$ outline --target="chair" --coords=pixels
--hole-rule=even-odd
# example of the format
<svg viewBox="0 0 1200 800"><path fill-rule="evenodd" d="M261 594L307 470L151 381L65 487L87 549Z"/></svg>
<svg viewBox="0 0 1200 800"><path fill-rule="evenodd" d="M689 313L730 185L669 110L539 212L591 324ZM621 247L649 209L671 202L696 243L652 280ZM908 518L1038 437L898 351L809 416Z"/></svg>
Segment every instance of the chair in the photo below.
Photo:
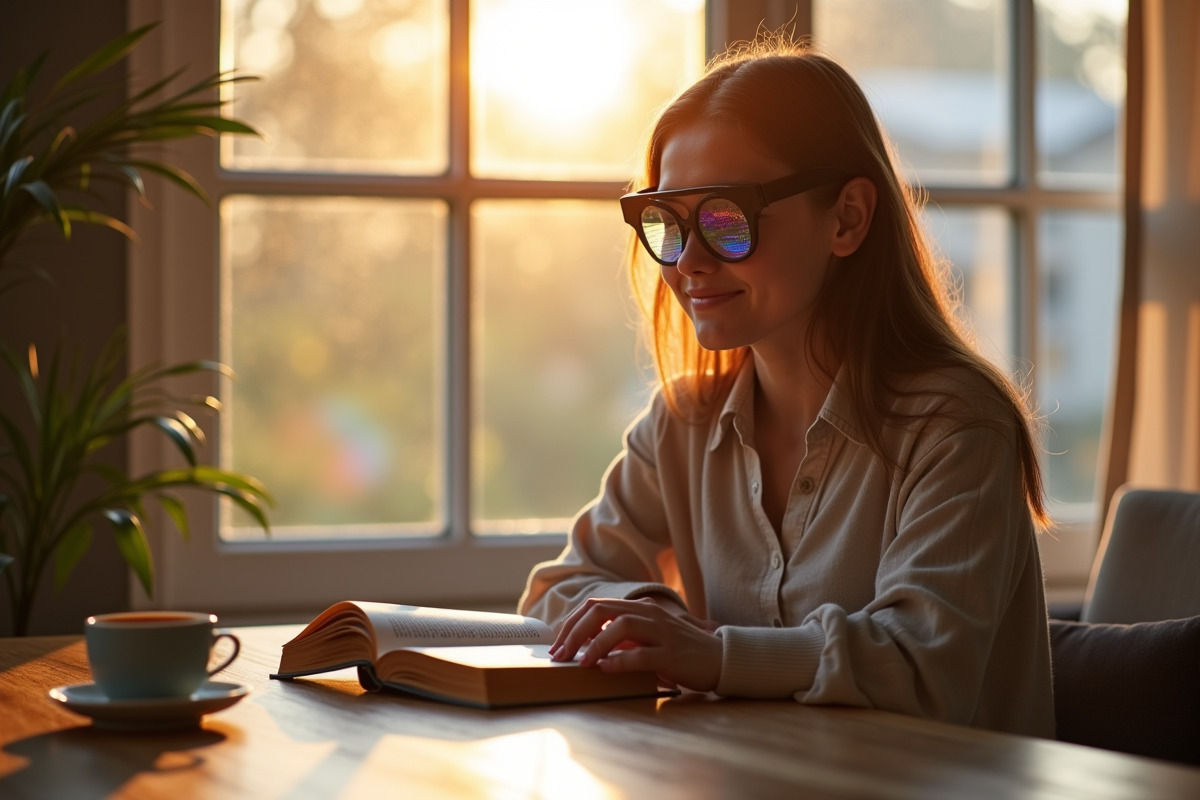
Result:
<svg viewBox="0 0 1200 800"><path fill-rule="evenodd" d="M1122 488L1114 498L1078 621L1050 620L1058 739L1064 741L1200 765L1200 493Z"/></svg>
<svg viewBox="0 0 1200 800"><path fill-rule="evenodd" d="M1200 615L1200 493L1169 490L1133 489L1123 486L1114 497L1095 561L1080 618L1084 622L1131 623L1181 618Z"/></svg>

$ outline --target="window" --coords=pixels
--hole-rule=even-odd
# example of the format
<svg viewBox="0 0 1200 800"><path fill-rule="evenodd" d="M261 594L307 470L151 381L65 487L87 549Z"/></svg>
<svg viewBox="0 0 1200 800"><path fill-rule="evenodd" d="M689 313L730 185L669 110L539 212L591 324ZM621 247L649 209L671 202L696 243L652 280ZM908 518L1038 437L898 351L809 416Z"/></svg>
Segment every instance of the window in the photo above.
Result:
<svg viewBox="0 0 1200 800"><path fill-rule="evenodd" d="M908 175L929 191L928 223L957 274L969 312L986 350L1028 378L1049 425L1046 461L1049 493L1060 517L1086 517L1092 504L1102 415L1109 393L1120 254L1118 126L1124 91L1124 3L1107 0L943 0L934 3L885 0L817 0L814 15L814 33L858 75L893 139Z"/></svg>
<svg viewBox="0 0 1200 800"><path fill-rule="evenodd" d="M1043 552L1061 550L1067 564L1047 563L1048 584L1086 576L1095 532L1095 484L1103 418L1110 391L1121 256L1119 124L1123 105L1125 2L1117 0L815 0L812 32L858 76L895 144L906 173L928 192L927 222L953 271L983 349L1031 385L1033 400L1046 419L1044 463L1052 512L1061 523L1054 536L1043 540Z"/></svg>
<svg viewBox="0 0 1200 800"><path fill-rule="evenodd" d="M233 112L265 132L264 139L234 138L180 157L215 197L212 220L162 208L139 224L164 226L163 260L172 266L162 288L162 358L220 356L238 375L217 389L225 407L216 441L223 465L260 477L279 499L268 540L234 508L193 524L218 536L165 542L164 602L307 608L350 595L432 603L512 601L534 561L556 555L572 515L597 493L604 469L619 450L622 432L648 398L652 375L640 365L620 257L630 237L616 206L640 155L641 137L654 109L701 72L706 54L703 0L618 0L602 3L499 0L225 0L210 4L159 4L168 60L261 76L234 88ZM177 223L199 246L164 236Z"/></svg>
<svg viewBox="0 0 1200 800"><path fill-rule="evenodd" d="M570 516L595 494L623 430L646 399L652 374L640 367L620 259L628 237L616 208L654 108L699 73L711 42L751 37L761 22L809 31L859 77L896 144L908 175L929 191L928 223L959 280L969 315L989 353L1030 379L1051 426L1050 491L1063 518L1088 519L1115 314L1119 243L1117 136L1122 84L1124 4L1041 0L819 0L802 4L687 0L614 0L598 3L533 0L226 0L204 4L134 0L131 22L162 18L161 53L137 54L146 74L223 68L264 77L236 89L233 113L263 129L267 138L179 145L177 157L214 195L214 211L160 190L157 209L134 220L147 239L133 256L133 362L218 357L234 366L238 379L212 388L227 404L213 441L224 464L262 477L281 500L269 540L229 509L206 509L187 545L171 532L160 543L160 603L240 610L301 611L350 596L439 604L512 602L532 562L557 554ZM1076 538L1068 569L1086 573L1089 541ZM155 464L162 454L137 449L134 458Z"/></svg>

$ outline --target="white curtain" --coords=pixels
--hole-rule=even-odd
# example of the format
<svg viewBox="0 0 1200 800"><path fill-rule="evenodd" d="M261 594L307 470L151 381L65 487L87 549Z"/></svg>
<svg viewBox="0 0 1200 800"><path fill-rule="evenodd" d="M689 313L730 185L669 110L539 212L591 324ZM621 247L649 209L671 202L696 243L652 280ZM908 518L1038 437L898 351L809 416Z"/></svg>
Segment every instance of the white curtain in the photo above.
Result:
<svg viewBox="0 0 1200 800"><path fill-rule="evenodd" d="M1100 471L1101 496L1106 502L1120 484L1200 490L1200 3L1190 0L1131 0L1129 12L1129 91L1127 96L1125 276L1107 458Z"/></svg>

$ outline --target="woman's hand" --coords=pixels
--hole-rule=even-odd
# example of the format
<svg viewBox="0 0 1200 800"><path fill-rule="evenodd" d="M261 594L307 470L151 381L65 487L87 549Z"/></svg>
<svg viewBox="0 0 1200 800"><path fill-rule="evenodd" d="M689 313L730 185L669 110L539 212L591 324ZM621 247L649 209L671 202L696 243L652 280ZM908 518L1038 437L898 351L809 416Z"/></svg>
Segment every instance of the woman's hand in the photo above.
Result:
<svg viewBox="0 0 1200 800"><path fill-rule="evenodd" d="M598 665L603 671L617 672L650 670L664 680L687 689L709 691L715 688L720 678L722 642L714 633L719 623L697 618L670 600L647 597L633 600L591 598L574 610L564 621L550 651L555 661L570 661L584 647L580 663L584 666Z"/></svg>

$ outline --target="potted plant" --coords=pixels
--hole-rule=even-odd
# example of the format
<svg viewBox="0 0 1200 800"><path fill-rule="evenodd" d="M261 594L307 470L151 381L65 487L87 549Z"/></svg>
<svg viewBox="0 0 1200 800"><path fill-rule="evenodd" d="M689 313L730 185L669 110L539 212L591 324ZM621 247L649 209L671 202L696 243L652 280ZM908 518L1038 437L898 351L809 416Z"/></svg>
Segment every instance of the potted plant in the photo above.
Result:
<svg viewBox="0 0 1200 800"><path fill-rule="evenodd" d="M146 366L123 375L125 336L117 330L92 365L83 367L60 351L41 361L33 345L16 350L0 342L0 380L15 382L20 394L19 409L0 409L0 571L11 606L14 634L26 634L37 587L52 565L55 582L60 589L90 545L95 531L111 531L123 558L149 596L153 594L153 564L144 526L148 501L157 502L184 538L189 535L185 502L178 490L194 490L229 499L269 532L268 507L274 503L267 489L254 477L202 464L196 452L206 437L191 411L220 411L214 397L177 395L168 388L173 377L206 371L228 373L224 364L208 361ZM150 144L194 135L257 134L249 125L221 115L220 87L241 78L222 72L180 90L169 90L178 73L128 98L122 82L102 83L103 73L126 58L154 26L149 25L116 38L71 69L38 98L31 91L46 56L12 78L0 95L0 294L44 274L35 266L11 257L14 247L32 226L51 224L68 240L74 224L102 225L133 237L126 223L99 208L92 189L99 181L115 181L145 197L143 174L157 174L205 201L205 192L191 176L146 152ZM164 436L181 456L181 465L136 476L97 457L106 446L143 428ZM99 112L87 124L72 125L81 108Z"/></svg>

